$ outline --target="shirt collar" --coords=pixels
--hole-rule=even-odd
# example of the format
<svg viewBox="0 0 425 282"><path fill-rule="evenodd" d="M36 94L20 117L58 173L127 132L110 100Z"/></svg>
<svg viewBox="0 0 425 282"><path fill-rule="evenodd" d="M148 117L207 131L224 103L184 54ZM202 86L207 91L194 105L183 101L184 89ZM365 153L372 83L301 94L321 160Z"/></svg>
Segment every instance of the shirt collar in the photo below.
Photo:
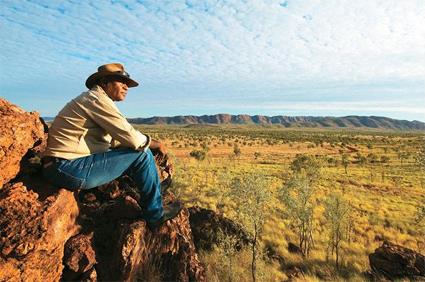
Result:
<svg viewBox="0 0 425 282"><path fill-rule="evenodd" d="M113 101L106 93L103 89L103 88L98 85L95 85L89 90L99 95L103 95L105 96L112 101Z"/></svg>

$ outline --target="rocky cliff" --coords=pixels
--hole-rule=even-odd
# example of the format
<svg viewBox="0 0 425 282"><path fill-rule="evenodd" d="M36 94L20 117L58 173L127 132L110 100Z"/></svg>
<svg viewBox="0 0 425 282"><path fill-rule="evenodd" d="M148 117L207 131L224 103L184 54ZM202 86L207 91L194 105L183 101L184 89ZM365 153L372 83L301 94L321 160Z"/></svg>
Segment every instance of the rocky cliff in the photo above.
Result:
<svg viewBox="0 0 425 282"><path fill-rule="evenodd" d="M0 98L0 259L0 281L58 281L62 279L68 281L131 281L137 279L144 281L156 280L175 281L205 281L204 267L198 259L189 222L189 212L185 207L178 216L165 224L155 232L151 232L140 217L142 211L138 201L139 195L130 178L124 176L104 186L82 192L59 189L51 186L41 177L38 153L42 151L46 138L45 128L37 113L28 113ZM164 195L164 203L175 201L172 193Z"/></svg>

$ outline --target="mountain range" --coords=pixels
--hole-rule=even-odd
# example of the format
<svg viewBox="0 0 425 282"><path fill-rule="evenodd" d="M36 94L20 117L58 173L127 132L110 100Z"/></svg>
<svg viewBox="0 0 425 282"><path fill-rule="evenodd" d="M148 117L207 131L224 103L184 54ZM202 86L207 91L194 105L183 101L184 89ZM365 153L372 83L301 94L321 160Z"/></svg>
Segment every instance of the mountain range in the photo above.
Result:
<svg viewBox="0 0 425 282"><path fill-rule="evenodd" d="M177 124L181 125L198 124L246 124L269 125L280 125L284 127L293 128L307 127L310 128L359 128L382 129L405 130L425 130L425 122L400 120L385 117L373 116L356 116L334 117L295 116L273 116L253 115L255 116L245 115L217 114L215 115L206 115L198 116L190 115L184 116L162 117L157 116L148 118L132 118L128 119L130 123L137 124L148 124L152 125L165 124Z"/></svg>

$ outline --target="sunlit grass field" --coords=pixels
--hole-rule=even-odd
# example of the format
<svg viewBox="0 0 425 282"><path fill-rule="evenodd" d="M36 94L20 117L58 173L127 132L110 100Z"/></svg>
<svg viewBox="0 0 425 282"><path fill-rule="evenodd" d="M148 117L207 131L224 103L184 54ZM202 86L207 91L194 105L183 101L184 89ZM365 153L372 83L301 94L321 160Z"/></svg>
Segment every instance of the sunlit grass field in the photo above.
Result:
<svg viewBox="0 0 425 282"><path fill-rule="evenodd" d="M419 207L424 204L425 192L425 173L414 161L420 146L425 142L425 133L415 132L364 131L309 129L287 129L279 127L194 125L190 126L136 126L139 130L165 143L174 162L175 170L173 190L188 206L196 205L216 211L231 219L237 219L235 204L228 196L232 179L250 174L256 174L269 180L267 187L272 193L260 242L260 249L270 248L284 259L284 266L270 259L264 253L258 267L258 281L281 281L288 278L286 270L295 266L304 273L296 279L300 281L342 280L361 281L367 280L363 273L369 270L368 257L385 239L423 253L425 249L425 223L417 220ZM308 258L288 251L288 242L298 243L297 235L288 220L283 216L285 207L280 199L279 192L291 176L290 164L298 154L313 156L321 161L320 178L314 195L313 248ZM351 208L350 236L341 244L341 266L337 271L331 257L327 261L328 224L324 216L324 200L333 192L340 192ZM235 255L233 269L229 272L223 259L222 251L218 245L215 251L202 253L202 259L206 264L210 281L251 281L249 249L243 250ZM189 154L194 151L205 151L205 159L199 160Z"/></svg>

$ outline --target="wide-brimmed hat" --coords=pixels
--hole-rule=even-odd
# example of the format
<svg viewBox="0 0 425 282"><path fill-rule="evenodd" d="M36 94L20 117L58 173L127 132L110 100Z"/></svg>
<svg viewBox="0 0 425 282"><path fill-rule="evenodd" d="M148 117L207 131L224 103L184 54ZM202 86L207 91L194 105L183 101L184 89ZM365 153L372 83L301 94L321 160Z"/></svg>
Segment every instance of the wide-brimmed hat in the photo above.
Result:
<svg viewBox="0 0 425 282"><path fill-rule="evenodd" d="M85 84L90 90L94 85L98 83L99 79L108 76L115 76L123 78L128 86L129 87L135 87L139 85L138 82L137 82L130 78L130 76L125 70L123 65L119 63L109 63L111 64L106 64L99 67L98 66L98 71L89 76L86 81Z"/></svg>

